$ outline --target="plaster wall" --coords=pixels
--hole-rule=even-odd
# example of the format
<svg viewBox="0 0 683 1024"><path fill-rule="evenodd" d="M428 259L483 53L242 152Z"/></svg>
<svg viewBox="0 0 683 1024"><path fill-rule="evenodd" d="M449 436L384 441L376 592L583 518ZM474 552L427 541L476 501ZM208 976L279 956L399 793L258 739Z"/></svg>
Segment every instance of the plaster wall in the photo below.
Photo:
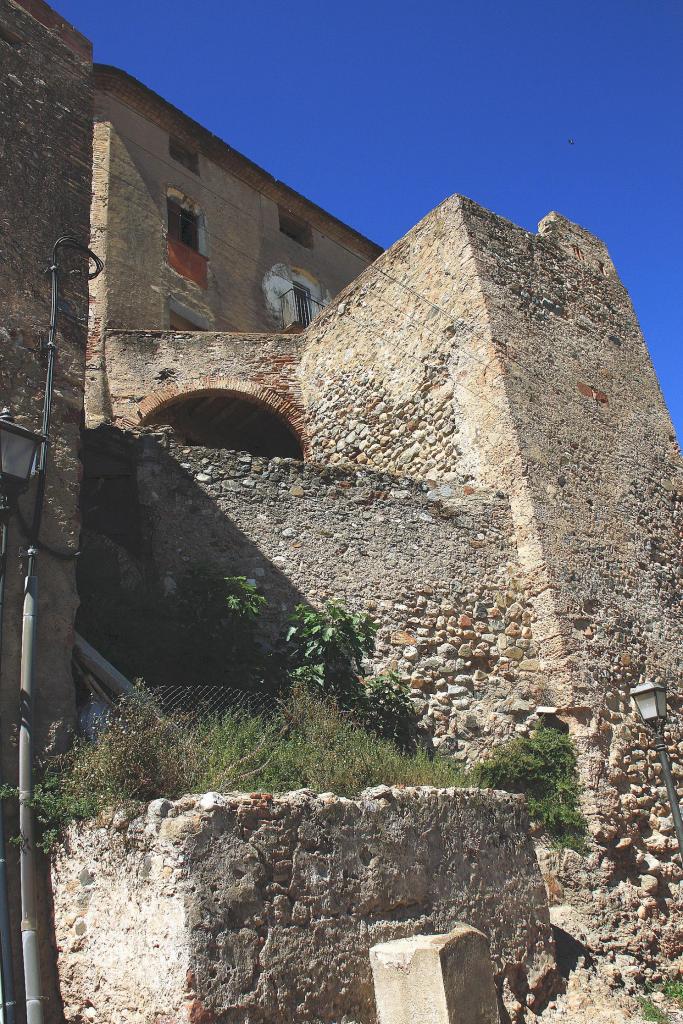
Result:
<svg viewBox="0 0 683 1024"><path fill-rule="evenodd" d="M195 174L169 155L169 125L134 107L136 92L132 78L128 98L108 91L108 76L100 72L96 97L96 118L103 141L96 136L95 165L106 169L103 185L107 190L107 325L112 328L167 329L169 300L175 299L216 331L271 331L280 329L279 303L274 303L268 286L275 266L285 266L276 272L283 292L299 270L311 278L321 299L336 293L363 269L378 250L369 243L355 247L351 233L344 242L330 237L320 212L311 207L312 247L301 245L280 231L277 203L248 181L220 166L203 152L200 135L189 143L199 152L199 174ZM208 285L205 289L169 267L166 252L166 198L169 187L194 202L205 215L204 250L208 258Z"/></svg>

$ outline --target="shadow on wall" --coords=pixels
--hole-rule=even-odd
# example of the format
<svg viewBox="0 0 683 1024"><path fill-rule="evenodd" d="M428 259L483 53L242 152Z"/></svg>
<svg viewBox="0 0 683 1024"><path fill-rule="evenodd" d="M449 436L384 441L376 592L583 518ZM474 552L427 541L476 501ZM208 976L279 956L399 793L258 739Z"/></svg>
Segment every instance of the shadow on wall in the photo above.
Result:
<svg viewBox="0 0 683 1024"><path fill-rule="evenodd" d="M83 433L84 476L81 503L83 528L77 578L81 602L76 627L98 650L130 678L142 678L148 686L221 684L243 690L264 689L262 666L291 610L306 598L198 485L192 475L167 454L154 436L134 437L107 426ZM230 615L225 598L224 576L250 576L254 565L259 565L258 589L268 602L253 631Z"/></svg>

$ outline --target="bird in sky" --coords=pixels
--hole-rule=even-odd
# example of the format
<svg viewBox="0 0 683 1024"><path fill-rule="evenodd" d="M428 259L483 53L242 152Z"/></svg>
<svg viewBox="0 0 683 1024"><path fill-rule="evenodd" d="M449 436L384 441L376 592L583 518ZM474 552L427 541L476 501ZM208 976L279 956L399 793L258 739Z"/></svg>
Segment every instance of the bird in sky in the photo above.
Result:
<svg viewBox="0 0 683 1024"><path fill-rule="evenodd" d="M575 144L575 140L574 139L570 137L568 140L568 142L570 145L574 145Z"/></svg>

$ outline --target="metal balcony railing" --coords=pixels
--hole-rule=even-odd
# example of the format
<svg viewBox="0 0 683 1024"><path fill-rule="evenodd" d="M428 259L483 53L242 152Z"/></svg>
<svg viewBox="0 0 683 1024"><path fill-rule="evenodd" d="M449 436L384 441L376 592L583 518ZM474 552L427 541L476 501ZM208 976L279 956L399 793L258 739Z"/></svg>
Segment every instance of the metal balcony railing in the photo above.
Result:
<svg viewBox="0 0 683 1024"><path fill-rule="evenodd" d="M283 330L293 326L307 327L313 318L323 309L325 304L313 298L307 290L296 285L281 296L281 313Z"/></svg>

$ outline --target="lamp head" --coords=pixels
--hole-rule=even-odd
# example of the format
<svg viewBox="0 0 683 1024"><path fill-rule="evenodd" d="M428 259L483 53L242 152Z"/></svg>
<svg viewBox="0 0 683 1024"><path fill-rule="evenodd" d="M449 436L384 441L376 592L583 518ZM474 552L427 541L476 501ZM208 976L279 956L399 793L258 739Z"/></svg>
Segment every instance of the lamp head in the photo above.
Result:
<svg viewBox="0 0 683 1024"><path fill-rule="evenodd" d="M666 688L660 683L645 681L629 691L643 722L650 727L662 726L666 719L667 710L666 703Z"/></svg>
<svg viewBox="0 0 683 1024"><path fill-rule="evenodd" d="M36 455L40 445L44 439L42 435L33 432L15 423L9 409L5 408L0 413L0 480L10 492L18 493L25 489L30 481Z"/></svg>

